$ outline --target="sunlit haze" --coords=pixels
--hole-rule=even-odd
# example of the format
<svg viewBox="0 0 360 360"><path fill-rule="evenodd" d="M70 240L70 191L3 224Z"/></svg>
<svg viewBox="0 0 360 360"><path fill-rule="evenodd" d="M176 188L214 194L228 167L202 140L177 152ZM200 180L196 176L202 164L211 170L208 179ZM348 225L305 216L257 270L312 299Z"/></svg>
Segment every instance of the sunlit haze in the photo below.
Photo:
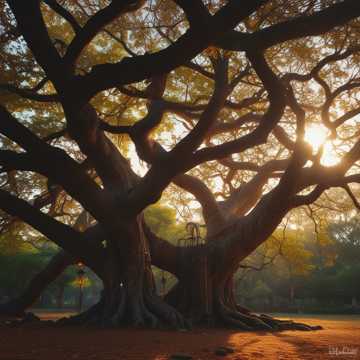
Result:
<svg viewBox="0 0 360 360"><path fill-rule="evenodd" d="M323 144L323 154L321 160L321 164L325 166L332 166L338 163L340 160L335 151L333 145L329 139L328 140L329 130L325 126L318 124L312 124L306 128L305 135L305 141L309 143L312 147L315 153L317 152Z"/></svg>

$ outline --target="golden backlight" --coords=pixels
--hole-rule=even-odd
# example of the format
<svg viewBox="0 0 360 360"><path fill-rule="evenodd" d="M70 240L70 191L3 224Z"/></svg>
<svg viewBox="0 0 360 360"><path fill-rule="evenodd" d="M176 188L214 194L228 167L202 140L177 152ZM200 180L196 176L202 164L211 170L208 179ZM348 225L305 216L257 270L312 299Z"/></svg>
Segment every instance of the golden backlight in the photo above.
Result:
<svg viewBox="0 0 360 360"><path fill-rule="evenodd" d="M336 153L332 142L328 139L329 131L325 126L318 124L312 124L306 128L305 135L305 141L309 143L312 147L315 153L317 152L323 144L323 154L321 158L321 164L325 166L331 166L335 165L339 163L340 159Z"/></svg>

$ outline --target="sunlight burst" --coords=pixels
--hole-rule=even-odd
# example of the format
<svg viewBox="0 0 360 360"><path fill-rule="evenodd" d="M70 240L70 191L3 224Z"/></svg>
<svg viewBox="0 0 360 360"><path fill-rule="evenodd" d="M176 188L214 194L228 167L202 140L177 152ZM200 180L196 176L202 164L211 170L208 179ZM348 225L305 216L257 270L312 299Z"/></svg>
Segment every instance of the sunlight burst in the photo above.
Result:
<svg viewBox="0 0 360 360"><path fill-rule="evenodd" d="M312 124L306 128L305 135L305 141L309 143L315 151L318 151L321 145L324 144L329 133L328 129L325 126L317 124Z"/></svg>
<svg viewBox="0 0 360 360"><path fill-rule="evenodd" d="M323 154L321 160L321 164L325 166L331 166L335 165L339 163L340 159L336 153L333 145L329 139L328 141L329 130L325 126L318 124L312 124L306 128L305 135L305 141L309 143L312 147L316 153L323 144Z"/></svg>

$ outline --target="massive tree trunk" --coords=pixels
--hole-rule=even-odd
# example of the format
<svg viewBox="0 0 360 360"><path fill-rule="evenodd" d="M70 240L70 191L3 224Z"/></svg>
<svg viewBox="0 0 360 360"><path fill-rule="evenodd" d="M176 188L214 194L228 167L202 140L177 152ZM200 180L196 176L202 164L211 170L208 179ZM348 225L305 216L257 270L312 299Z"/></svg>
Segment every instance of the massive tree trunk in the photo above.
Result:
<svg viewBox="0 0 360 360"><path fill-rule="evenodd" d="M86 312L69 319L64 319L64 323L77 324L88 324L108 327L125 326L132 326L139 327L148 326L153 327L164 326L176 328L181 328L185 326L183 316L174 308L166 304L156 293L155 284L151 268L151 258L148 241L143 229L143 219L141 214L135 219L126 223L114 224L113 228L105 231L107 235L106 246L106 254L103 273L101 277L104 286L100 301Z"/></svg>
<svg viewBox="0 0 360 360"><path fill-rule="evenodd" d="M89 324L101 326L154 326L164 325L174 327L185 327L183 315L194 324L202 324L218 326L234 326L244 330L255 329L267 330L278 329L312 329L306 325L279 321L263 315L258 316L237 305L234 297L232 278L240 262L259 246L274 230L289 209L289 203L278 201L281 194L277 189L265 195L249 216L245 216L222 229L216 234L209 233L206 243L183 248L173 246L157 238L146 226L142 214L127 218L122 214L113 213L101 226L100 233L94 229L87 229L89 234L94 233L97 238L92 241L98 244L100 239L106 239L106 247L99 256L91 256L86 264L102 279L104 288L100 301L86 312L72 318L63 320L64 323L81 324ZM178 283L169 293L164 301L156 294L151 267L151 263L174 274L178 279ZM268 217L268 212L271 207L272 217ZM99 259L103 265L98 267Z"/></svg>
<svg viewBox="0 0 360 360"><path fill-rule="evenodd" d="M104 288L100 301L85 312L67 319L62 319L59 323L79 325L93 325L105 327L130 326L148 326L153 327L164 326L176 328L183 328L189 324L207 326L225 326L234 327L244 330L264 330L289 329L310 330L314 328L301 324L276 320L264 315L256 315L237 304L234 296L232 277L237 268L237 264L251 252L251 248L242 248L242 252L235 252L214 239L206 244L191 247L179 248L159 239L144 223L141 215L134 221L117 225L107 232L106 253L104 260L104 270L98 274L103 282ZM33 302L48 283L54 280L70 262L58 261L64 258L64 253L59 253L37 279L32 282L37 287L31 286L20 299L27 299L27 302L13 301L5 306L9 314L20 316L24 314L24 309ZM150 264L161 266L178 277L178 282L163 300L157 295ZM228 228L226 232L218 235L222 239L226 238L228 232L234 231Z"/></svg>
<svg viewBox="0 0 360 360"><path fill-rule="evenodd" d="M237 303L234 294L233 276L236 269L230 262L228 266L217 267L216 262L218 261L219 253L211 255L204 245L199 247L192 249L190 257L189 252L183 260L183 272L179 277L179 281L168 293L165 298L168 303L176 308L187 318L191 321L193 325L228 327L237 328L243 330L266 330L266 331L291 329L296 330L314 330L320 328L290 321L284 321L272 318L264 314L258 315L245 308Z"/></svg>
<svg viewBox="0 0 360 360"><path fill-rule="evenodd" d="M167 301L188 317L195 323L206 325L235 327L244 330L280 330L287 329L310 330L319 328L293 322L277 320L263 314L257 315L237 303L234 294L233 277L239 266L240 262L252 253L260 244L266 240L279 223L288 210L288 205L277 201L278 192L274 191L263 198L250 217L245 217L224 228L217 234L209 236L205 244L198 246L185 248L182 254L180 269L178 273L178 283L169 292L166 297ZM272 207L272 217L268 216L268 208Z"/></svg>

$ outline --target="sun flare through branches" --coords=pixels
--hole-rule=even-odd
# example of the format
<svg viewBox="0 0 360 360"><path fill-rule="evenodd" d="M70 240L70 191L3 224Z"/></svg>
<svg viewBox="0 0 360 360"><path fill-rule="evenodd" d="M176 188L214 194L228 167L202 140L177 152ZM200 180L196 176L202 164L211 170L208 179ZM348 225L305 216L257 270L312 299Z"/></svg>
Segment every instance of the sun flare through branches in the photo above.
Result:
<svg viewBox="0 0 360 360"><path fill-rule="evenodd" d="M318 124L312 124L307 127L305 133L305 141L310 144L312 148L315 153L322 151L321 164L325 166L333 166L339 163L341 159L340 159L335 150L333 142L329 137L330 132L324 125Z"/></svg>

